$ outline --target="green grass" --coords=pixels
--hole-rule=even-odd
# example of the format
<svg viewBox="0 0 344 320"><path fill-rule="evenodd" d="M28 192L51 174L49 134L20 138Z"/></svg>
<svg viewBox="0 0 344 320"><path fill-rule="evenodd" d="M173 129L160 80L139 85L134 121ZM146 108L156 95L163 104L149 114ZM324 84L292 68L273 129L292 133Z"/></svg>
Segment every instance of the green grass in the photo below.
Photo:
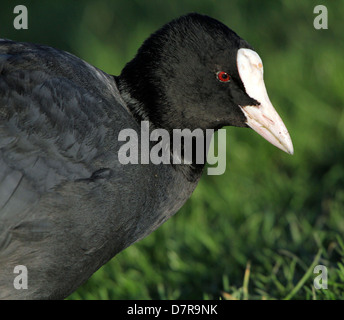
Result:
<svg viewBox="0 0 344 320"><path fill-rule="evenodd" d="M263 59L266 85L271 99L289 129L295 148L295 156L289 156L270 145L254 132L247 129L228 128L227 169L223 176L204 176L191 198L179 212L150 236L126 249L95 273L92 278L68 298L71 299L344 299L344 89L344 49L342 21L344 5L341 1L323 1L329 12L329 30L316 30L313 27L315 1L210 1L149 1L97 1L96 7L90 0L77 5L64 0L48 14L49 5L32 1L29 24L31 28L25 33L4 28L5 36L16 39L46 43L72 52L109 73L118 74L125 62L131 59L142 41L165 22L186 12L197 11L220 19L253 45ZM328 268L328 289L316 290L312 284L316 276L313 272L314 265L323 264ZM9 13L3 11L0 15L2 27ZM64 23L59 25L54 22L62 15L66 16ZM12 8L11 2L7 1L8 8Z"/></svg>

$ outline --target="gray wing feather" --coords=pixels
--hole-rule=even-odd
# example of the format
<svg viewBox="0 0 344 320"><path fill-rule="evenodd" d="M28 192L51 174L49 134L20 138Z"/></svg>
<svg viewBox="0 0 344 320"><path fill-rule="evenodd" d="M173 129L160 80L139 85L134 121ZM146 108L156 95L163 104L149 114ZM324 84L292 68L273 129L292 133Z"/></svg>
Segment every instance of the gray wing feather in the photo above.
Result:
<svg viewBox="0 0 344 320"><path fill-rule="evenodd" d="M17 193L24 197L25 191L17 192L22 180L26 180L37 197L57 186L64 180L72 180L90 177L93 171L98 170L93 161L101 152L102 144L106 135L111 128L111 122L108 113L111 104L118 104L114 97L109 76L79 59L67 53L48 47L29 44L15 43L11 41L0 41L0 209L0 215L4 214L3 208L19 200L11 200ZM91 89L89 83L95 84ZM104 97L109 99L105 102Z"/></svg>
<svg viewBox="0 0 344 320"><path fill-rule="evenodd" d="M58 244L62 237L68 239L69 223L81 235L83 230L78 230L78 222L70 222L79 218L69 215L77 210L73 193L78 194L80 198L88 196L93 186L86 183L79 185L74 182L89 178L98 170L113 165L116 146L115 140L116 132L121 129L117 124L123 122L128 122L128 112L121 104L119 94L112 77L70 54L50 47L0 40L0 271L0 298L25 297L25 292L15 292L11 283L7 283L13 273L13 265L23 262L32 266L31 276L39 278L40 263L44 262L52 266L56 258L50 250L63 253L66 249ZM49 293L40 292L27 294L31 297L49 297ZM85 244L83 250L92 250L98 246L91 243L89 247ZM56 212L68 217L62 218L60 223ZM51 237L59 238L51 241L52 245L46 245ZM62 274L55 277L60 284ZM39 255L33 253L38 250L43 250ZM45 287L36 282L37 288ZM40 245L34 246L35 241ZM79 192L74 191L79 188Z"/></svg>

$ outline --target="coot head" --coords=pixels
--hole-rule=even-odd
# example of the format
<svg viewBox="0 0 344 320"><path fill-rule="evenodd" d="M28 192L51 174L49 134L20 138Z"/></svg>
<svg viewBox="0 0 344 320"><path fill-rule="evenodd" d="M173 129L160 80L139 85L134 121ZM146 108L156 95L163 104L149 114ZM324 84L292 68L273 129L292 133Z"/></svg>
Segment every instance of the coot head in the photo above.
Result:
<svg viewBox="0 0 344 320"><path fill-rule="evenodd" d="M263 66L260 58L251 45L222 23L210 17L194 13L179 18L167 24L148 38L141 47L134 59L127 64L120 75L116 80L123 97L138 120L150 120L153 125L169 130L187 128L192 130L196 128L207 129L217 129L228 125L242 127L251 127L274 145L289 153L293 154L293 147L288 131L272 105L267 95L263 79Z"/></svg>

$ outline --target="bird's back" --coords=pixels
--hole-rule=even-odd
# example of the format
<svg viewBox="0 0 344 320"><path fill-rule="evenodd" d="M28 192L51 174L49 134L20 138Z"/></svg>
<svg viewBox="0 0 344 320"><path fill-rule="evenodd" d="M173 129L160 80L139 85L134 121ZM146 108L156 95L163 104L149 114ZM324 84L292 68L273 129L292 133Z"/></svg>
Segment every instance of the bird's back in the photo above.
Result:
<svg viewBox="0 0 344 320"><path fill-rule="evenodd" d="M167 165L121 165L118 160L118 135L121 129L132 128L139 133L139 126L126 107L117 89L113 77L70 54L50 47L0 40L0 298L63 298L81 284L96 270L118 252L149 233L177 211L190 195L197 183L187 183L182 174ZM13 282L15 277L14 268L18 264L28 268L28 289L14 289Z"/></svg>

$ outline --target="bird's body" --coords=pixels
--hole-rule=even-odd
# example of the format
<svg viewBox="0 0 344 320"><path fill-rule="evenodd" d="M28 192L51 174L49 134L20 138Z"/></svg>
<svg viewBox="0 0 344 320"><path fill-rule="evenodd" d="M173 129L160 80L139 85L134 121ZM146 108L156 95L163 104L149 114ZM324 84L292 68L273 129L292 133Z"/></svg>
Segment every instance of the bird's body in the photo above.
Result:
<svg viewBox="0 0 344 320"><path fill-rule="evenodd" d="M123 165L118 162L118 135L121 129L132 128L140 134L140 126L133 119L119 93L114 78L71 55L48 47L0 41L1 70L0 85L0 229L0 298L63 298L118 252L154 230L180 208L196 186L196 181L190 183L181 172L177 173L171 166L159 165ZM13 282L16 275L13 271L16 265L28 266L30 284L27 290L14 289ZM135 185L135 197L122 197L131 192ZM19 87L18 78L24 80L25 86ZM157 203L150 199L161 199Z"/></svg>
<svg viewBox="0 0 344 320"><path fill-rule="evenodd" d="M217 35L225 37L230 48L230 59L234 59L239 48L252 48L231 31L210 18L194 14L180 20L152 36L153 44L148 41L134 60L128 64L119 77L111 76L70 54L50 47L4 40L0 40L0 299L51 299L64 298L92 275L97 269L122 250L150 233L175 213L191 195L201 175L203 166L152 164L121 164L118 159L120 144L118 136L122 129L133 129L140 135L140 120L148 120L156 127L162 127L169 131L173 128L218 128L224 125L247 126L245 114L231 100L241 99L240 106L257 104L256 100L246 95L236 67L221 64L222 58L211 66L203 81L194 73L196 83L207 84L203 89L193 92L192 78L183 77L186 66L174 67L185 61L185 52L178 58L179 52L164 56L151 49L160 41L167 41L166 32L172 30L167 40L184 36L178 30L178 24L194 24L194 38L200 27L208 28L213 23ZM18 290L13 286L16 265L25 265L28 271L28 288ZM227 67L231 75L231 88L215 79L217 68ZM216 100L221 98L222 93L228 92L230 108L224 109ZM215 95L213 108L207 111L203 103L212 105L211 94ZM192 73L201 65L197 60L189 67ZM195 108L202 108L195 116ZM167 79L162 71L172 76ZM166 47L178 48L168 43ZM188 91L183 97L183 87Z"/></svg>

